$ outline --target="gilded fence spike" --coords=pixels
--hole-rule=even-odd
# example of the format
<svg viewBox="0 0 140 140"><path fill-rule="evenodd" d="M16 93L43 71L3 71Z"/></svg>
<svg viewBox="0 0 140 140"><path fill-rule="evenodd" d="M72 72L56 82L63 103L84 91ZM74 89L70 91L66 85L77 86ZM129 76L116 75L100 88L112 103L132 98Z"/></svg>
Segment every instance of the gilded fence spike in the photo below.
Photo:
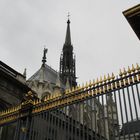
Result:
<svg viewBox="0 0 140 140"><path fill-rule="evenodd" d="M131 70L129 66L128 67L128 71L129 75L131 72Z"/></svg>
<svg viewBox="0 0 140 140"><path fill-rule="evenodd" d="M33 105L35 105L35 99L33 102Z"/></svg>
<svg viewBox="0 0 140 140"><path fill-rule="evenodd" d="M88 82L86 82L86 89L88 86Z"/></svg>
<svg viewBox="0 0 140 140"><path fill-rule="evenodd" d="M131 68L132 72L136 72L134 71L136 70L133 64L132 65L132 70Z"/></svg>
<svg viewBox="0 0 140 140"><path fill-rule="evenodd" d="M123 75L122 71L121 70L120 68L119 76L122 77Z"/></svg>
<svg viewBox="0 0 140 140"><path fill-rule="evenodd" d="M125 78L124 81L125 85L128 85L128 78Z"/></svg>
<svg viewBox="0 0 140 140"><path fill-rule="evenodd" d="M40 103L39 102L38 98L36 101L36 104Z"/></svg>
<svg viewBox="0 0 140 140"><path fill-rule="evenodd" d="M134 82L135 82L139 81L137 79L137 75L134 75Z"/></svg>
<svg viewBox="0 0 140 140"><path fill-rule="evenodd" d="M111 79L109 73L108 74L107 80L110 81Z"/></svg>
<svg viewBox="0 0 140 140"><path fill-rule="evenodd" d="M122 79L120 83L121 83L121 87L125 86L124 85L124 80Z"/></svg>
<svg viewBox="0 0 140 140"><path fill-rule="evenodd" d="M123 74L126 75L127 75L127 73L124 67L123 70Z"/></svg>
<svg viewBox="0 0 140 140"><path fill-rule="evenodd" d="M54 94L53 98L55 99L56 98L56 94Z"/></svg>
<svg viewBox="0 0 140 140"><path fill-rule="evenodd" d="M113 72L111 77L113 81L115 78L115 76Z"/></svg>
<svg viewBox="0 0 140 140"><path fill-rule="evenodd" d="M58 93L56 93L56 99L58 97ZM68 94L68 90L67 88L67 92Z"/></svg>
<svg viewBox="0 0 140 140"><path fill-rule="evenodd" d="M68 95L71 91L71 89L68 89Z"/></svg>
<svg viewBox="0 0 140 140"><path fill-rule="evenodd" d="M50 98L51 101L53 99L53 95L51 93Z"/></svg>
<svg viewBox="0 0 140 140"><path fill-rule="evenodd" d="M96 84L99 84L99 81L97 77Z"/></svg>
<svg viewBox="0 0 140 140"><path fill-rule="evenodd" d="M93 85L92 84L90 79L89 82L89 86Z"/></svg>
<svg viewBox="0 0 140 140"><path fill-rule="evenodd" d="M46 95L44 98L44 102L46 102ZM33 104L34 106L34 102L33 100Z"/></svg>
<svg viewBox="0 0 140 140"><path fill-rule="evenodd" d="M35 106L37 103L37 98L35 101Z"/></svg>
<svg viewBox="0 0 140 140"><path fill-rule="evenodd" d="M80 83L78 87L80 89L81 88Z"/></svg>
<svg viewBox="0 0 140 140"><path fill-rule="evenodd" d="M111 83L109 83L107 89L109 92L111 89Z"/></svg>
<svg viewBox="0 0 140 140"><path fill-rule="evenodd" d="M96 85L94 78L93 80L93 84L92 82L93 86L95 86L95 83Z"/></svg>
<svg viewBox="0 0 140 140"><path fill-rule="evenodd" d="M103 93L103 87L104 86L100 87L100 93Z"/></svg>
<svg viewBox="0 0 140 140"><path fill-rule="evenodd" d="M72 92L75 90L73 86L72 88Z"/></svg>
<svg viewBox="0 0 140 140"><path fill-rule="evenodd" d="M138 63L136 63L136 70L139 71L140 69L140 65L139 67Z"/></svg>
<svg viewBox="0 0 140 140"><path fill-rule="evenodd" d="M102 77L101 75L100 77L100 83L102 83L103 82Z"/></svg>
<svg viewBox="0 0 140 140"><path fill-rule="evenodd" d="M37 98L35 101L35 106L37 103Z"/></svg>
<svg viewBox="0 0 140 140"><path fill-rule="evenodd" d="M116 87L116 83L114 81L112 84L113 89L117 88Z"/></svg>
<svg viewBox="0 0 140 140"><path fill-rule="evenodd" d="M65 94L68 94L68 89L66 89L65 92Z"/></svg>
<svg viewBox="0 0 140 140"><path fill-rule="evenodd" d="M84 88L84 83L82 83L82 88Z"/></svg>
<svg viewBox="0 0 140 140"><path fill-rule="evenodd" d="M104 82L108 81L107 80L106 75L104 75Z"/></svg>
<svg viewBox="0 0 140 140"><path fill-rule="evenodd" d="M48 102L50 99L50 95L48 95Z"/></svg>

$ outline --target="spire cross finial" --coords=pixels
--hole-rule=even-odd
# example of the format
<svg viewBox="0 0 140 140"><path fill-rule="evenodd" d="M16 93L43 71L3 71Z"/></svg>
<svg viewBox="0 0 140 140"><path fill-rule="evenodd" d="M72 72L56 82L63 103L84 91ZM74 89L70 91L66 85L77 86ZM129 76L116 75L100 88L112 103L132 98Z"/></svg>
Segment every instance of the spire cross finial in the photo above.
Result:
<svg viewBox="0 0 140 140"><path fill-rule="evenodd" d="M69 20L70 14L68 11L68 16L67 16Z"/></svg>
<svg viewBox="0 0 140 140"><path fill-rule="evenodd" d="M43 64L42 64L44 67L46 60L46 54L48 50L48 49L45 48L46 46L44 44L44 49L43 53L44 52L42 60Z"/></svg>

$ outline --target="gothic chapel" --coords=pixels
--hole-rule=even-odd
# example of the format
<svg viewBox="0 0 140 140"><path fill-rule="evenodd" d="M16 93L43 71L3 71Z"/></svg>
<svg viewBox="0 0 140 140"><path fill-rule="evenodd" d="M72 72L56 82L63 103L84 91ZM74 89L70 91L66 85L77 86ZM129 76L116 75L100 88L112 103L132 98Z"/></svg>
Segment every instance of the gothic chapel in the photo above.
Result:
<svg viewBox="0 0 140 140"><path fill-rule="evenodd" d="M77 84L76 79L76 75L75 60L75 56L73 52L73 47L71 42L70 25L70 21L68 18L67 24L67 28L66 33L65 42L63 46L62 53L60 57L60 71L58 72L56 71L46 64L46 56L47 50L48 49L44 48L44 52L42 60L42 64L40 69L28 79L27 83L30 88L38 94L37 96L41 99L45 99L44 98L57 93L58 94L63 94L64 90L67 89L74 87L76 87Z"/></svg>

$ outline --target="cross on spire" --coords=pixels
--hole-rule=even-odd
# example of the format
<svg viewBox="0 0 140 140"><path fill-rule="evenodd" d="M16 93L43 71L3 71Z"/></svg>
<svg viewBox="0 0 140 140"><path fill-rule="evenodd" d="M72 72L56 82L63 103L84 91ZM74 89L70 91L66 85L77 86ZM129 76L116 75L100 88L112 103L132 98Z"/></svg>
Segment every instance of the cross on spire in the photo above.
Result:
<svg viewBox="0 0 140 140"><path fill-rule="evenodd" d="M68 18L69 20L70 15L69 11L67 16Z"/></svg>

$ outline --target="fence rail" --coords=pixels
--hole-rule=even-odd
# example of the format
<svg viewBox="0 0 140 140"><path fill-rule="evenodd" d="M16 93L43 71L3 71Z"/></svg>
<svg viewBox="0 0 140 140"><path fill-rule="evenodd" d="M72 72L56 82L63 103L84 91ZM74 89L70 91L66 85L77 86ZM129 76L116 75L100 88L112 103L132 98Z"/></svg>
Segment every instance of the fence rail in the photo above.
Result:
<svg viewBox="0 0 140 140"><path fill-rule="evenodd" d="M140 130L138 127L140 124L140 115L139 111L140 107L140 96L139 92L140 86L140 68L137 64L135 68L132 64L132 68L120 70L119 76L115 76L113 74L98 78L97 79L78 87L66 90L64 96L62 96L59 94L46 98L42 101L38 99L33 101L32 97L32 93L30 91L27 95L27 100L21 104L17 106L7 110L0 112L0 125L4 132L4 127L9 126L15 126L13 130L13 139L17 140L20 138L23 140L39 140L51 140L49 139L56 140L74 140L72 139L79 140L130 140L135 140L139 139L140 134ZM2 129L1 132L2 135Z"/></svg>

